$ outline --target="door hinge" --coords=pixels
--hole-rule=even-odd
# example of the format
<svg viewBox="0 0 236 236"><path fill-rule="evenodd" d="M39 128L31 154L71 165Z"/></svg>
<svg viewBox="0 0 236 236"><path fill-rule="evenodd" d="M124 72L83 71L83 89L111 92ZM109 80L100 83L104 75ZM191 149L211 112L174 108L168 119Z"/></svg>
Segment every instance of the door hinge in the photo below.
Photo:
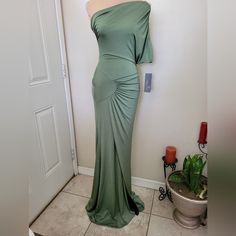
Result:
<svg viewBox="0 0 236 236"><path fill-rule="evenodd" d="M67 78L67 74L66 65L64 64L62 64L62 71L63 79L66 79Z"/></svg>
<svg viewBox="0 0 236 236"><path fill-rule="evenodd" d="M73 148L71 148L71 156L72 160L75 160L75 149Z"/></svg>

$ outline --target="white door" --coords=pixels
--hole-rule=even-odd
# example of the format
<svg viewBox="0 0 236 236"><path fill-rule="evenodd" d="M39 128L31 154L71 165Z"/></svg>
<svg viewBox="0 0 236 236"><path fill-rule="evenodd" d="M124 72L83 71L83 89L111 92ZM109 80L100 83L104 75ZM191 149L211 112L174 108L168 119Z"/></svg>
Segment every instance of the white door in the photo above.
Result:
<svg viewBox="0 0 236 236"><path fill-rule="evenodd" d="M70 117L68 114L68 92L65 81L67 80L65 63L64 42L62 32L61 6L59 0L31 0L31 7L30 29L29 72L30 70L29 87L30 100L32 111L32 117L34 124L33 156L31 158L29 185L30 202L29 209L29 221L31 222L60 190L73 175L73 152L74 152L71 135Z"/></svg>

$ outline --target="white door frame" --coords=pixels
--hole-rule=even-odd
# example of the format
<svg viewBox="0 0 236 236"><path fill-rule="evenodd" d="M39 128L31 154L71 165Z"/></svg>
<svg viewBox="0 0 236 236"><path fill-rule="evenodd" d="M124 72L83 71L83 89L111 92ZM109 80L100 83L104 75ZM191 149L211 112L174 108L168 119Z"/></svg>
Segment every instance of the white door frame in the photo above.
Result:
<svg viewBox="0 0 236 236"><path fill-rule="evenodd" d="M61 0L54 0L55 2L57 18L58 30L60 47L61 63L64 80L64 84L66 97L66 102L67 106L69 123L70 135L71 151L71 155L73 163L73 170L75 175L79 174L78 173L78 168L77 155L76 148L75 133L73 118L72 103L70 87L69 73L68 66L66 50L65 41L64 30L63 17L62 13Z"/></svg>

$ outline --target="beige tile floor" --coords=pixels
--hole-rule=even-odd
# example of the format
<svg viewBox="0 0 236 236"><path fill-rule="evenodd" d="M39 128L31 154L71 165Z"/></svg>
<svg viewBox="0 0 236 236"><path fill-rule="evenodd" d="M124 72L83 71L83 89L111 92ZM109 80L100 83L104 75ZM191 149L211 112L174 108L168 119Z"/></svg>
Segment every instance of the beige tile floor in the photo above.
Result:
<svg viewBox="0 0 236 236"><path fill-rule="evenodd" d="M88 217L85 208L90 196L92 188L93 177L84 175L78 175L71 180L51 203L34 222L30 227L35 232L45 236L116 236L173 236L203 236L207 235L207 226L201 226L194 230L185 229L178 225L172 218L173 204L167 199L160 201L158 199L159 194L158 190L151 189L132 185L132 190L141 197L145 204L145 210L133 218L129 224L124 227L119 229L97 225L91 222Z"/></svg>

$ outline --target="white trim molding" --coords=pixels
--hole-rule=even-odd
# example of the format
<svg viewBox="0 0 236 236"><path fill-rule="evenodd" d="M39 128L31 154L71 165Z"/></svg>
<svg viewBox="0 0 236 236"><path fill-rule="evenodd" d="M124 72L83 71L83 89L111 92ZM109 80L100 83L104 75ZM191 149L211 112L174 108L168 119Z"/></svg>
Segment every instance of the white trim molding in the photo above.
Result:
<svg viewBox="0 0 236 236"><path fill-rule="evenodd" d="M132 176L131 179L131 184L142 187L150 188L155 190L159 190L159 187L165 187L165 183L153 180L137 177ZM81 174L85 175L94 176L94 168L90 168L81 166L78 166L78 173Z"/></svg>
<svg viewBox="0 0 236 236"><path fill-rule="evenodd" d="M68 62L65 39L64 25L63 12L61 0L55 0L56 9L57 17L58 32L59 38L60 48L61 62L63 78L65 91L66 99L66 103L68 112L69 128L70 132L71 154L72 161L74 174L76 175L78 174L78 170L77 165L78 165L77 160L76 143L75 138L75 134L74 119L72 107L72 101L71 90L69 73Z"/></svg>

